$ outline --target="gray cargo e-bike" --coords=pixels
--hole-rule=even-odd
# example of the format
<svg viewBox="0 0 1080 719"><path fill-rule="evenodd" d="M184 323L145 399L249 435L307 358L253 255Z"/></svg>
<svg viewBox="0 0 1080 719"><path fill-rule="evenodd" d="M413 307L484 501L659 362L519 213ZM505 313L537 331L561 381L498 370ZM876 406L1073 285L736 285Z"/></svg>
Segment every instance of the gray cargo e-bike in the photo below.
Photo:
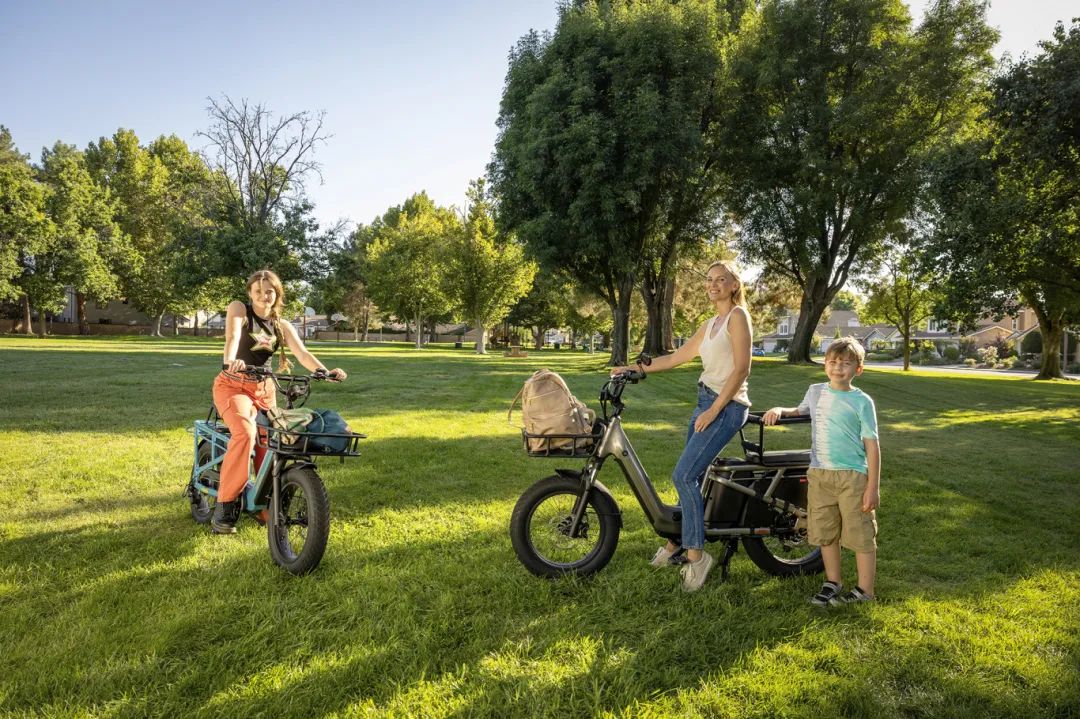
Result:
<svg viewBox="0 0 1080 719"><path fill-rule="evenodd" d="M623 521L620 510L612 494L596 477L609 457L620 467L644 513L658 535L677 544L681 538L681 509L662 502L621 425L624 387L646 379L644 371L629 371L607 379L600 393L601 414L587 435L535 435L522 430L526 452L533 457L585 458L583 470L557 469L555 474L533 484L519 497L510 520L511 541L517 557L533 575L550 578L568 575L588 576L605 568L615 551ZM744 456L740 458L718 457L711 465L702 484L706 541L725 543L721 564L724 578L740 541L750 559L765 572L778 576L797 576L822 572L821 551L806 542L807 473L810 450L765 451L764 428L760 414L751 414L739 434ZM749 441L744 432L751 423L759 427L757 442ZM809 417L783 418L777 423L783 425L809 422Z"/></svg>

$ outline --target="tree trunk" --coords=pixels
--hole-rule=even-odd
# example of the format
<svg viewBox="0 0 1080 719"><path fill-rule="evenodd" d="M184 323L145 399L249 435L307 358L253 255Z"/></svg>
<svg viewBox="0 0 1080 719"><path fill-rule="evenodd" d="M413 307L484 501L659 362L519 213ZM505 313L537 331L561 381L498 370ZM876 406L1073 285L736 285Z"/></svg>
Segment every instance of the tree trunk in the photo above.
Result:
<svg viewBox="0 0 1080 719"><path fill-rule="evenodd" d="M910 336L910 330L902 334L903 340L903 371L910 371L910 351L911 347Z"/></svg>
<svg viewBox="0 0 1080 719"><path fill-rule="evenodd" d="M369 308L365 307L362 313L363 332L362 339L363 342L367 342L369 338L370 312Z"/></svg>
<svg viewBox="0 0 1080 719"><path fill-rule="evenodd" d="M422 349L423 343L423 321L421 313L418 310L416 317L416 326L415 349Z"/></svg>
<svg viewBox="0 0 1080 719"><path fill-rule="evenodd" d="M174 313L172 316L172 332L173 336L179 336L179 324L178 315Z"/></svg>
<svg viewBox="0 0 1080 719"><path fill-rule="evenodd" d="M155 321L154 328L152 332L152 336L158 337L162 337L161 329L161 325L165 313L163 311L157 315Z"/></svg>
<svg viewBox="0 0 1080 719"><path fill-rule="evenodd" d="M410 322L406 320L405 325L405 342L409 342L412 341L411 326Z"/></svg>
<svg viewBox="0 0 1080 719"><path fill-rule="evenodd" d="M611 352L609 364L615 366L627 364L627 360L629 345L629 327L631 300L635 282L633 273L627 273L623 279L617 284L615 302L609 302L613 317L613 326L611 334Z"/></svg>
<svg viewBox="0 0 1080 719"><path fill-rule="evenodd" d="M84 293L80 292L76 292L76 301L78 330L78 334L82 336L87 336L90 334L89 325L86 316L86 297Z"/></svg>
<svg viewBox="0 0 1080 719"><path fill-rule="evenodd" d="M429 342L434 343L438 341L437 324L437 320L433 317L430 322Z"/></svg>
<svg viewBox="0 0 1080 719"><path fill-rule="evenodd" d="M674 341L673 318L673 310L675 291L675 280L672 276L667 283L665 304L661 318L662 326L662 341L665 354L673 352L675 348Z"/></svg>
<svg viewBox="0 0 1080 719"><path fill-rule="evenodd" d="M38 336L43 339L47 336L47 324L46 313L39 308L39 327Z"/></svg>
<svg viewBox="0 0 1080 719"><path fill-rule="evenodd" d="M199 321L199 310L195 310L193 317L193 330L192 337L198 337Z"/></svg>
<svg viewBox="0 0 1080 719"><path fill-rule="evenodd" d="M475 318L474 323L476 327L477 337L475 345L475 354L486 354L486 341L487 329L481 318Z"/></svg>
<svg viewBox="0 0 1080 719"><path fill-rule="evenodd" d="M534 345L535 349L539 350L543 348L544 344L544 329L534 325L530 330L533 337Z"/></svg>
<svg viewBox="0 0 1080 719"><path fill-rule="evenodd" d="M655 275L649 271L642 281L640 289L647 316L645 338L643 351L654 357L669 353L673 350L672 313L674 286L674 279Z"/></svg>
<svg viewBox="0 0 1080 719"><path fill-rule="evenodd" d="M23 311L23 317L22 330L23 334L30 336L33 335L33 330L30 304L28 295L24 294L21 299L21 303Z"/></svg>
<svg viewBox="0 0 1080 719"><path fill-rule="evenodd" d="M360 341L359 340L359 323L357 322L358 323L354 323L354 342Z"/></svg>
<svg viewBox="0 0 1080 719"><path fill-rule="evenodd" d="M816 281L812 280L804 290L800 306L800 312L794 333L789 346L787 359L789 363L813 363L811 359L811 343L817 326L830 300L828 296L826 280L822 279Z"/></svg>
<svg viewBox="0 0 1080 719"><path fill-rule="evenodd" d="M1043 348L1040 372L1034 379L1049 379L1064 378L1061 360L1061 351L1064 328L1061 323L1048 318L1044 325L1042 314L1039 318L1039 327L1043 342Z"/></svg>

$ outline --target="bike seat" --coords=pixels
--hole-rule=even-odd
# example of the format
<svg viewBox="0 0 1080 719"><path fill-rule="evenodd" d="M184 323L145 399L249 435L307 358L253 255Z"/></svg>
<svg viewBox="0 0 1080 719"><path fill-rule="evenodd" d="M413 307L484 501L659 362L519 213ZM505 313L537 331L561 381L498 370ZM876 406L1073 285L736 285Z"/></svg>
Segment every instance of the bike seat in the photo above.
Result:
<svg viewBox="0 0 1080 719"><path fill-rule="evenodd" d="M764 466L808 466L810 463L810 450L791 450L789 451L767 451L763 453L748 452L746 456L747 460L759 463Z"/></svg>

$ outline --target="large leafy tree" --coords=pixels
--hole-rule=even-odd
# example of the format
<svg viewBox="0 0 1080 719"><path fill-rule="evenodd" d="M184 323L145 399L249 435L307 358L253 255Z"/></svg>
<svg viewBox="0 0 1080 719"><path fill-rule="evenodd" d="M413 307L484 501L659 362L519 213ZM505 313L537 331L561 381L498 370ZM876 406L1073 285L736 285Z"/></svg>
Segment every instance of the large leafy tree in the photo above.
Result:
<svg viewBox="0 0 1080 719"><path fill-rule="evenodd" d="M510 325L526 328L531 332L536 350L543 347L544 335L547 330L561 326L569 320L572 300L574 296L574 283L566 273L547 271L541 268L537 273L530 290L513 306L506 319Z"/></svg>
<svg viewBox="0 0 1080 719"><path fill-rule="evenodd" d="M883 322L890 324L901 334L903 345L903 367L905 371L910 369L911 337L920 324L933 317L941 297L933 272L925 266L922 256L911 233L902 233L891 239L884 251L879 274L862 282L869 295L860 319L864 324Z"/></svg>
<svg viewBox="0 0 1080 719"><path fill-rule="evenodd" d="M217 304L221 289L207 269L209 264L206 254L209 239L217 230L212 218L214 210L210 173L200 158L175 136L161 137L145 148L132 130L120 129L114 135L90 144L86 151L88 165L97 182L108 189L115 202L115 220L132 244L132 259L120 272L123 293L130 302L155 320L153 334L159 335L164 314L192 310L198 305Z"/></svg>
<svg viewBox="0 0 1080 719"><path fill-rule="evenodd" d="M985 24L985 3L978 0L940 0L930 6L922 23L915 29L902 0L763 0L738 37L729 81L729 113L721 126L722 161L731 174L725 198L742 225L742 249L747 258L789 278L802 289L799 317L788 355L789 362L810 362L811 337L824 311L852 275L868 269L882 240L912 210L926 153L952 138L969 120L991 66L989 51L997 35Z"/></svg>
<svg viewBox="0 0 1080 719"><path fill-rule="evenodd" d="M55 241L49 251L38 255L35 271L38 276L35 284L44 301L62 306L65 286L74 288L80 335L89 335L85 309L87 298L103 303L120 295L119 271L133 261L131 247L126 236L114 221L114 204L106 189L95 183L87 167L83 153L72 146L57 142L52 149L42 152L41 178L50 188L46 208L56 231Z"/></svg>
<svg viewBox="0 0 1080 719"><path fill-rule="evenodd" d="M580 2L564 5L553 36L531 33L520 40L512 52L498 120L500 131L489 172L500 203L500 218L505 227L515 231L548 271L564 270L607 303L613 316L612 363L626 362L632 292L639 288L648 308L650 348L664 350L663 315L670 312L675 268L681 247L710 232L718 216L717 197L720 167L712 135L720 110L717 101L723 35L729 16L710 0L636 2Z"/></svg>
<svg viewBox="0 0 1080 719"><path fill-rule="evenodd" d="M466 321L474 325L477 331L476 354L485 354L488 328L502 320L517 301L529 291L537 270L535 263L526 259L523 247L514 238L498 231L494 220L492 203L482 179L471 183L467 194L469 205L462 232L454 238L450 251L448 292L454 297L460 313Z"/></svg>
<svg viewBox="0 0 1080 719"><path fill-rule="evenodd" d="M30 300L21 283L24 274L32 269L33 258L47 248L53 236L53 228L46 211L47 187L36 177L28 157L18 152L8 129L0 125L0 300L19 299L23 312L23 331L32 334Z"/></svg>
<svg viewBox="0 0 1080 719"><path fill-rule="evenodd" d="M1074 22L1068 31L1059 23L1051 40L1041 43L1041 54L1012 65L995 81L993 97L979 133L950 151L940 165L936 185L938 223L932 255L942 266L948 292L943 306L953 317L970 320L988 311L1000 315L1022 302L1033 309L1038 319L1044 349L1039 380L1062 377L1059 351L1066 327L1080 322L1080 83L1080 22Z"/></svg>
<svg viewBox="0 0 1080 719"><path fill-rule="evenodd" d="M447 246L451 237L460 231L460 222L452 211L436 206L424 192L411 197L399 207L391 208L380 220L366 251L366 262L368 270L368 289L379 306L407 322L413 321L417 330L416 347L421 349L423 342L423 325L425 319L445 314L452 308L452 302L446 292Z"/></svg>

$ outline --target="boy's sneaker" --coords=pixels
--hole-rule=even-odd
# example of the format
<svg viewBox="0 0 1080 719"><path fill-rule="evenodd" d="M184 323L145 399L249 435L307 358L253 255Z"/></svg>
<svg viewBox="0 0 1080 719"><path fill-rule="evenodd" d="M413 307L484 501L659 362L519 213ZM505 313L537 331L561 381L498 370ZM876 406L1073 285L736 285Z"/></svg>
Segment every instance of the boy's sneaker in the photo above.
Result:
<svg viewBox="0 0 1080 719"><path fill-rule="evenodd" d="M681 568L682 583L683 589L688 592L696 591L701 588L714 562L713 557L708 553L703 551L700 559L696 561L689 561Z"/></svg>
<svg viewBox="0 0 1080 719"><path fill-rule="evenodd" d="M822 586L818 593L812 596L809 601L812 605L823 607L838 604L841 602L840 594L843 588L842 584L826 581Z"/></svg>
<svg viewBox="0 0 1080 719"><path fill-rule="evenodd" d="M871 602L875 600L874 596L866 594L866 592L857 586L837 599L835 603L842 603L846 604L850 603Z"/></svg>
<svg viewBox="0 0 1080 719"><path fill-rule="evenodd" d="M214 511L211 522L211 528L213 533L218 534L232 534L237 532L235 526L239 518L240 506L239 500L235 500L230 502L220 502L215 505Z"/></svg>

